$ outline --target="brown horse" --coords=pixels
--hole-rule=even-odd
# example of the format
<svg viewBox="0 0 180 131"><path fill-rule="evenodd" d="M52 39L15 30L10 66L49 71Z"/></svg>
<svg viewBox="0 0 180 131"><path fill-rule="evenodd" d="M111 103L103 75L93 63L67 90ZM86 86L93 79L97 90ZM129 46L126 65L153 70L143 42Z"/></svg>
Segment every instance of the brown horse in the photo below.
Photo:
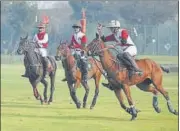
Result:
<svg viewBox="0 0 180 131"><path fill-rule="evenodd" d="M147 92L151 92L154 94L153 101L153 106L156 112L160 113L160 109L158 106L157 93L160 92L164 97L166 99L168 108L170 112L176 115L179 113L174 109L172 105L167 91L163 88L162 84L163 72L162 73L163 68L162 68L156 63L153 60L149 59L144 59L136 60L137 64L142 71L143 69L143 75L139 76L137 75L133 75L131 80L130 78L129 80L128 72L124 66L120 63L116 61L116 60L112 55L112 54L108 49L107 47L101 39L97 37L97 38L92 41L88 46L88 54L92 56L96 55L99 56L102 65L104 70L107 72L108 76L108 80L110 84L113 88L117 98L122 108L132 115L131 121L132 120L134 120L137 116L137 110L136 110L132 99L130 90L130 86L135 85L140 89ZM130 111L125 105L123 101L122 90L123 90L127 98L128 102L130 106ZM153 86L150 85L152 82ZM114 47L113 49L117 51Z"/></svg>
<svg viewBox="0 0 180 131"><path fill-rule="evenodd" d="M57 52L55 57L57 61L60 60L60 56L61 57L65 58L61 61L63 62L65 66L64 66L66 78L67 78L67 82L69 89L71 97L76 105L77 108L80 108L81 106L81 104L76 95L76 90L77 86L81 83L85 89L85 94L83 100L83 108L87 107L86 106L87 96L88 98L89 92L89 87L87 83L82 81L81 80L81 73L79 69L76 64L77 61L76 60L72 54L72 53L69 47L67 42L63 42L65 43L60 43L60 44L57 48ZM99 86L101 75L101 73L98 67L102 70L102 66L101 66L100 62L95 61L91 58L88 58L89 62L91 63L91 67L89 71L88 72L88 79L93 78L94 78L95 82L95 94L91 105L90 108L91 110L95 106L96 102L99 92ZM96 66L97 65L99 66Z"/></svg>
<svg viewBox="0 0 180 131"><path fill-rule="evenodd" d="M40 100L41 104L43 104L43 102L47 103L47 93L48 83L45 79L45 76L43 68L43 64L41 56L39 52L34 50L37 49L37 44L28 40L28 35L24 38L20 38L20 42L17 51L18 54L21 55L23 54L25 57L25 65L27 69L29 75L28 77L31 84L33 88L33 92L36 99L39 100ZM48 70L51 83L50 96L48 102L49 105L53 100L53 96L55 88L54 86L55 80L56 71L57 67L55 59L52 57L48 56L49 62L49 66ZM38 91L37 88L37 86L40 81L44 86L44 100Z"/></svg>

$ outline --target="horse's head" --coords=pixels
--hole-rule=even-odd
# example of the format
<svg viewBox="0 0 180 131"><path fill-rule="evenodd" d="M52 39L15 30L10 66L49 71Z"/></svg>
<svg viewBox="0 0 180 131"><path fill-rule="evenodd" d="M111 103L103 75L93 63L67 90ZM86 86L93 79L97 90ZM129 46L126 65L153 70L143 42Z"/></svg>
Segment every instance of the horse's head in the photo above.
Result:
<svg viewBox="0 0 180 131"><path fill-rule="evenodd" d="M20 40L19 45L17 51L18 54L20 55L24 54L24 53L27 49L26 48L29 42L28 39L28 35L24 38L20 37Z"/></svg>
<svg viewBox="0 0 180 131"><path fill-rule="evenodd" d="M57 48L57 50L55 58L58 62L59 61L61 57L67 57L67 56L70 52L69 44L66 40L66 42L62 42L62 40Z"/></svg>
<svg viewBox="0 0 180 131"><path fill-rule="evenodd" d="M104 42L102 41L100 37L96 37L96 38L92 40L93 41L89 43L87 47L88 51L88 54L94 56L101 56L102 52L102 49L105 48Z"/></svg>

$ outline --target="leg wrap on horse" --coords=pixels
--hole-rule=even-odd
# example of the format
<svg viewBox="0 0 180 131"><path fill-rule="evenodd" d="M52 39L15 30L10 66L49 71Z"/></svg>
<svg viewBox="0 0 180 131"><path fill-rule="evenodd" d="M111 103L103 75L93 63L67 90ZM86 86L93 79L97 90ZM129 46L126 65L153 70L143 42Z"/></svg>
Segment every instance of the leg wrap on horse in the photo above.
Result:
<svg viewBox="0 0 180 131"><path fill-rule="evenodd" d="M160 108L158 106L158 100L157 96L153 96L153 106L156 112L159 113L161 112Z"/></svg>

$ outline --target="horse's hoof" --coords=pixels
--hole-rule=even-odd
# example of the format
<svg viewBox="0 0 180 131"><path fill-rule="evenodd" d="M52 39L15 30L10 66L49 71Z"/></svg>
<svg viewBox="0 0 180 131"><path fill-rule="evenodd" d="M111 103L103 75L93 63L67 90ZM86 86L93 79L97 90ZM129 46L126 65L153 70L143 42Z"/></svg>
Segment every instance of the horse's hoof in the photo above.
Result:
<svg viewBox="0 0 180 131"><path fill-rule="evenodd" d="M173 114L176 115L180 114L175 110Z"/></svg>
<svg viewBox="0 0 180 131"><path fill-rule="evenodd" d="M136 116L132 116L131 121L135 120L137 116L136 114Z"/></svg>
<svg viewBox="0 0 180 131"><path fill-rule="evenodd" d="M132 114L132 116L131 121L135 120L137 116L137 114Z"/></svg>
<svg viewBox="0 0 180 131"><path fill-rule="evenodd" d="M90 106L91 111L94 107L95 106Z"/></svg>
<svg viewBox="0 0 180 131"><path fill-rule="evenodd" d="M81 103L78 103L77 105L77 109L80 109L81 107Z"/></svg>
<svg viewBox="0 0 180 131"><path fill-rule="evenodd" d="M83 103L83 108L86 108L86 103Z"/></svg>
<svg viewBox="0 0 180 131"><path fill-rule="evenodd" d="M141 110L137 109L136 110L137 113L141 112Z"/></svg>
<svg viewBox="0 0 180 131"><path fill-rule="evenodd" d="M41 101L41 105L43 105L43 101Z"/></svg>
<svg viewBox="0 0 180 131"><path fill-rule="evenodd" d="M160 113L161 111L162 110L158 107L157 107L155 108L154 108L157 113Z"/></svg>

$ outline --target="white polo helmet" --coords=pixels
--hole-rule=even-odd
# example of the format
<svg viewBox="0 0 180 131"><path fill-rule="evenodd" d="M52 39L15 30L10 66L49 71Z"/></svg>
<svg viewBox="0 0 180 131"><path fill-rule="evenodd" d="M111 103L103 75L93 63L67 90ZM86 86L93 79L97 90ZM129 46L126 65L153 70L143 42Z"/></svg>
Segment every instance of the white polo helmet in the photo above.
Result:
<svg viewBox="0 0 180 131"><path fill-rule="evenodd" d="M113 27L117 27L120 28L120 22L117 20L110 20L112 21L108 24L107 28Z"/></svg>

